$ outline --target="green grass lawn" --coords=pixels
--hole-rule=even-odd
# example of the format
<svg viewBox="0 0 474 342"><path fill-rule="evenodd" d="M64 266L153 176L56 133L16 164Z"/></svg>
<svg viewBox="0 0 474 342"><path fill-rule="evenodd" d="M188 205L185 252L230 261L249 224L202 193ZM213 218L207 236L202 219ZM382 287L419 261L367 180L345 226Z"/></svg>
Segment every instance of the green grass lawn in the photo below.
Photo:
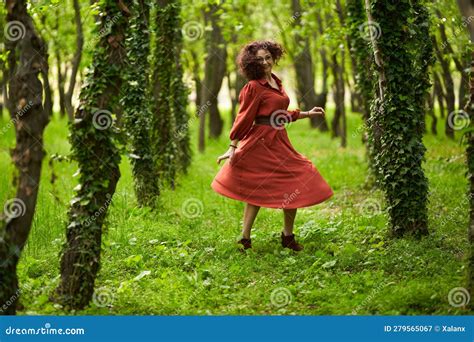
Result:
<svg viewBox="0 0 474 342"><path fill-rule="evenodd" d="M129 162L124 157L121 166L122 175L109 212L103 244L102 265L96 284L96 297L90 307L76 314L177 314L184 315L313 314L317 315L380 314L392 315L439 314L460 315L470 313L465 309L449 305L448 294L451 289L464 286L468 211L464 148L456 141L448 141L439 122L440 136L426 135L424 141L428 149L424 166L430 185L429 219L431 235L418 240L410 238L395 240L387 238L385 203L381 192L363 187L367 172L364 147L360 140L361 120L359 115L350 114L348 118L348 148L342 149L339 141L310 128L308 120L297 121L288 127L289 136L295 148L310 159L336 192L331 199L319 205L298 210L295 223L295 231L306 250L297 254L281 247L279 234L283 226L283 210L262 208L255 222L252 236L254 248L245 254L238 252L236 241L240 234L244 204L218 195L209 186L220 166L216 164L217 156L227 151L230 123L225 112L226 126L223 136L219 140L207 142L206 154L198 154L196 147L196 119L192 123L193 163L187 176L181 176L176 190L163 191L157 211L136 207ZM51 304L47 299L59 282L59 255L65 236L67 207L77 183L75 163L64 162L54 163L54 172L58 177L54 185L50 182L53 171L48 162L49 156L55 153L66 155L69 150L67 125L64 119L53 118L46 130L45 147L48 155L45 159L37 208L30 237L18 268L22 291L23 314L64 314L60 306ZM1 204L16 195L12 183L13 167L8 150L14 146L14 132L11 128L0 136L0 195ZM8 122L5 116L0 123L3 128Z"/></svg>

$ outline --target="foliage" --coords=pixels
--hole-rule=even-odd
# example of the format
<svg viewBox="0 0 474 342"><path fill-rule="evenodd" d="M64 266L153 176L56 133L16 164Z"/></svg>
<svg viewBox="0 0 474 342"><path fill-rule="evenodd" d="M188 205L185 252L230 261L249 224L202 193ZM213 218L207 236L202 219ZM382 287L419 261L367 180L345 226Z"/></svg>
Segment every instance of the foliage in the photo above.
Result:
<svg viewBox="0 0 474 342"><path fill-rule="evenodd" d="M127 136L130 147L130 160L133 168L135 192L139 204L152 206L159 194L158 180L155 175L150 137L150 127L152 116L150 108L151 102L147 94L149 75L149 66L148 57L150 49L149 15L150 7L149 1L141 1L135 0L132 9L133 14L127 31L126 46L128 62L124 76L124 82L120 98L120 103L124 109L124 118Z"/></svg>
<svg viewBox="0 0 474 342"><path fill-rule="evenodd" d="M153 143L153 154L159 179L162 184L167 183L174 189L177 170L186 170L189 165L190 157L188 125L188 113L186 112L187 92L182 79L182 67L180 62L181 42L182 42L180 20L180 1L168 1L164 6L155 8L155 42L152 54L153 86L153 93L155 100L153 107L153 114L151 139Z"/></svg>
<svg viewBox="0 0 474 342"><path fill-rule="evenodd" d="M277 245L281 214L263 210L254 229L255 249L243 257L236 252L233 238L240 232L243 204L213 194L209 185L219 168L208 163L228 145L225 136L209 142L208 150L192 159L190 135L197 131L198 120L189 120L187 105L188 90L183 81L187 73L202 79L206 53L205 32L213 28L204 25L203 14L215 4L227 49L227 74L232 80L236 71L235 56L243 44L253 39L271 39L283 42L290 57L302 51L292 38L293 34L308 40L317 87L322 81L320 51L330 54L348 48L345 37L350 34L352 49L344 55L356 58L356 82L367 109L378 86L371 48L360 26L366 22L363 0L339 0L348 13L346 25L340 25L333 1L300 0L302 11L295 19L291 1L217 1L165 0L155 2L150 29L144 20L134 15L124 41L128 12L121 7L132 0L80 0L85 42L79 77L83 85L75 122L70 124L70 140L73 163L59 166L59 186L53 188L43 180L31 237L19 265L20 282L32 287L24 292L25 313L61 313L62 306L48 302L50 292L58 285L59 303L83 310L94 292L103 287L111 288L112 302L106 306L93 305L79 313L92 314L351 314L356 310L358 314L465 314L464 309L450 306L446 297L452 288L461 286L465 267L462 258L472 246L465 245L468 205L459 195L465 188L462 148L457 143L429 135L423 136L425 103L430 85L430 71L440 72L440 63L432 56L430 34L436 37L457 84L459 72L455 58L465 63L471 51L462 19L454 1L388 0L371 0L371 12L381 29L378 42L384 64L383 101L375 99L367 123L354 113L348 114L348 149L342 152L328 137L298 125L292 127L295 148L310 157L335 190L335 199L318 206L316 220L313 209L301 209L295 225L307 252L297 258ZM27 6L42 36L48 41L50 65L56 62L63 72L68 70L75 48L74 12L71 0L34 0ZM66 121L54 119L47 131L46 152L68 154L69 146L64 138ZM364 149L357 137L369 125L369 166L376 173L381 190L365 191L361 186L368 167L362 157ZM291 97L295 82L292 58L284 58L277 68ZM279 309L271 304L269 289L285 287L293 294L291 305ZM407 232L422 235L430 222L431 234L420 239L389 239L388 233L399 236ZM10 176L12 168L7 149L0 149L0 169ZM468 135L468 180L473 177L474 164L472 135ZM190 199L202 205L200 216L190 218L184 205ZM368 217L360 209L369 198L376 202L376 213ZM4 147L15 141L11 131L2 130L0 141ZM94 116L102 112L109 128L98 130ZM6 179L0 179L0 194L14 196ZM123 143L127 144L131 167L121 159ZM64 221L68 221L61 265L56 257L64 241ZM182 38L185 27L195 27L197 36ZM50 66L51 85L56 89L56 70ZM442 38L437 25L444 22L448 39ZM72 174L77 162L78 186L74 188ZM4 26L5 7L0 5L0 27ZM0 51L0 72L7 56L6 51ZM237 82L228 82L231 93L237 95ZM110 205L121 170L124 176ZM102 238L106 216L110 234ZM351 59L345 58L346 70L351 71ZM142 204L153 204L157 210L152 212ZM174 191L161 186L160 182L169 183ZM151 0L135 0L134 9L140 4ZM100 274L101 252L106 253ZM351 75L344 75L351 89ZM181 65L183 56L192 63ZM387 210L379 210L386 199ZM58 268L64 273L59 283ZM178 179L183 187L174 189ZM73 190L76 196L67 204ZM331 103L326 112L331 116Z"/></svg>
<svg viewBox="0 0 474 342"><path fill-rule="evenodd" d="M367 18L365 8L364 0L347 0L347 22L351 45L351 49L350 53L354 56L355 62L355 69L353 71L355 75L356 88L362 99L363 112L364 116L364 139L367 143L367 156L368 162L369 178L375 177L376 169L373 162L374 154L374 147L371 143L373 140L366 139L365 135L368 135L367 128L367 123L370 113L370 106L374 98L374 87L376 79L373 66L373 55L371 51L367 33L364 29L367 25Z"/></svg>
<svg viewBox="0 0 474 342"><path fill-rule="evenodd" d="M418 235L427 233L427 216L428 184L422 166L426 149L422 141L424 114L419 103L425 98L418 96L426 92L427 83L418 71L420 58L426 57L427 51L423 47L421 55L415 47L430 39L426 36L427 17L414 23L415 11L411 0L401 0L397 6L382 0L373 0L371 4L371 12L374 20L380 27L381 33L377 40L383 63L383 71L378 70L380 77L385 77L383 85L383 96L376 100L369 122L371 133L371 139L374 139L374 132L379 129L382 133L377 144L374 157L374 166L377 170L378 180L386 195L392 233L396 236L411 233ZM413 91L413 84L420 82L419 88Z"/></svg>
<svg viewBox="0 0 474 342"><path fill-rule="evenodd" d="M352 47L350 53L355 57L356 63L355 77L357 89L363 97L364 105L368 113L370 111L370 103L373 98L375 77L373 67L373 54L371 54L370 46L367 34L364 30L364 26L367 25L367 20L364 3L364 0L347 0L347 11L348 15L347 20L350 36L351 45Z"/></svg>
<svg viewBox="0 0 474 342"><path fill-rule="evenodd" d="M465 268L463 258L469 247L466 242L466 232L468 203L461 195L466 187L463 147L445 137L426 136L427 155L426 172L431 184L432 199L429 205L429 221L436 229L420 241L410 238L391 240L386 233L387 212L381 209L383 195L380 191L364 190L361 186L366 176L365 149L358 136L352 134L363 122L360 115L348 112L348 146L344 151L338 148L339 142L323 134L314 135L303 122L291 126L288 133L295 148L314 162L321 173L335 189L335 198L316 207L298 210L295 225L297 234L306 248L304 254L295 255L281 248L278 235L283 219L281 211L261 208L253 231L254 251L243 255L237 251L235 242L240 232L243 204L217 195L208 186L220 166L208 162L223 149L227 136L210 142L205 153L197 155L187 176L180 178L181 186L174 191L164 189L160 197L160 209L155 211L137 207L131 165L123 158L121 165L122 176L110 208L108 234L104 236L102 266L96 282L97 293L106 295L107 299L75 313L79 315L137 315L141 314L174 315L349 315L354 312L359 315L468 315L468 310L449 305L448 294L452 288L461 287ZM29 241L19 265L20 282L26 286L22 294L24 309L19 314L64 314L61 308L48 301L49 294L58 282L58 253L64 237L64 229L60 222L65 218L69 194L75 185L74 164L58 163L58 196L64 204L58 204L50 194L49 169L44 169L38 201L39 205ZM65 119L51 121L45 137L46 148L52 153L66 154L69 149L66 137ZM281 307L274 306L270 300L272 291L282 286L291 292L291 303ZM182 204L191 198L201 201L203 206L198 216L186 217ZM10 176L11 167L6 150L0 150L0 169ZM1 146L11 145L15 139L11 131L0 137ZM5 177L0 180L0 189L6 189L11 181ZM136 279L143 271L151 271L149 275ZM190 131L196 131L198 121L194 121ZM193 138L193 149L198 145Z"/></svg>
<svg viewBox="0 0 474 342"><path fill-rule="evenodd" d="M120 152L117 146L121 132L112 122L113 117L112 113L118 94L115 87L120 88L123 63L123 54L122 47L127 19L126 15L120 7L118 2L113 0L104 0L100 2L101 8L101 25L97 32L100 38L94 52L92 65L80 94L80 104L75 115L75 120L70 126L70 138L72 159L78 162L79 185L75 188L76 196L71 200L66 234L67 238L61 261L61 283L57 290L59 301L68 308L83 308L92 298L94 281L100 265L101 236L103 223L120 175L118 165L120 161Z"/></svg>

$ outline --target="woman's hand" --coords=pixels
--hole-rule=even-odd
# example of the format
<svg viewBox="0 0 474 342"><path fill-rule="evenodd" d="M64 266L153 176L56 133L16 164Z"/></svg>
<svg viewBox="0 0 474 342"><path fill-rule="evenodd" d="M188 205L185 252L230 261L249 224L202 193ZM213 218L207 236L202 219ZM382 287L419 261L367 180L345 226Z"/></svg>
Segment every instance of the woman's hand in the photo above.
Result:
<svg viewBox="0 0 474 342"><path fill-rule="evenodd" d="M324 116L325 114L325 112L323 108L321 107L315 107L308 112L308 113L310 117L313 116L319 115Z"/></svg>
<svg viewBox="0 0 474 342"><path fill-rule="evenodd" d="M225 160L225 159L229 158L229 163L232 159L235 151L235 148L233 147L229 147L228 151L222 155L218 157L217 162L217 164L220 164L221 160Z"/></svg>

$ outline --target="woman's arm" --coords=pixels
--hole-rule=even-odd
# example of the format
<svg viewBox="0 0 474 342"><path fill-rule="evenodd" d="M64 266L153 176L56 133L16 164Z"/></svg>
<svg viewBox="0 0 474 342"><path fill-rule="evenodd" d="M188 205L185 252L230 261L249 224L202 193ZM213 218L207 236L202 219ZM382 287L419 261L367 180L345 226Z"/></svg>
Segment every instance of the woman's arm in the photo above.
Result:
<svg viewBox="0 0 474 342"><path fill-rule="evenodd" d="M232 139L229 145L230 146L232 147L232 145L234 146L238 146L239 139L234 139L233 141Z"/></svg>
<svg viewBox="0 0 474 342"><path fill-rule="evenodd" d="M299 114L298 119L306 118L318 115L320 115L324 116L325 114L325 112L323 108L321 107L315 107L309 111L303 112L305 111L301 111Z"/></svg>
<svg viewBox="0 0 474 342"><path fill-rule="evenodd" d="M231 161L236 149L239 139L233 139L229 145L229 149L222 155L217 158L217 164L220 164L220 161L225 159L229 158L229 161Z"/></svg>
<svg viewBox="0 0 474 342"><path fill-rule="evenodd" d="M254 120L257 114L258 110L261 100L261 94L259 89L256 83L258 82L252 80L245 85L242 89L239 95L239 110L235 119L228 137L233 141L237 139L241 141L245 137L250 130L253 125Z"/></svg>
<svg viewBox="0 0 474 342"><path fill-rule="evenodd" d="M309 117L309 112L300 111L302 112L299 113L298 119L300 119Z"/></svg>
<svg viewBox="0 0 474 342"><path fill-rule="evenodd" d="M242 89L239 95L239 104L240 102L239 110L233 124L229 134L230 142L228 150L222 155L218 157L217 162L219 164L221 160L227 159L232 160L234 153L237 147L238 142L244 138L250 130L257 113L261 98L258 92L258 89L255 83L257 81L249 81Z"/></svg>

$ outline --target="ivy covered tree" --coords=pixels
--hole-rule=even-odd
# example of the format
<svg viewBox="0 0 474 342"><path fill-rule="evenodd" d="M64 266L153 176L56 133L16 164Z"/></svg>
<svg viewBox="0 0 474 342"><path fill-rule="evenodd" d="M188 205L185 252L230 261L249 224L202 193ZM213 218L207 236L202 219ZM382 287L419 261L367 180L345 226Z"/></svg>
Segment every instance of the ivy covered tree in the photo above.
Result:
<svg viewBox="0 0 474 342"><path fill-rule="evenodd" d="M186 86L183 81L184 70L181 60L181 56L183 49L183 43L181 13L181 4L178 0L176 4L175 16L176 24L173 47L174 59L170 85L170 93L173 102L171 108L172 114L175 118L176 125L176 129L174 133L174 137L177 141L178 151L177 160L178 158L178 164L177 171L187 174L188 169L191 164L192 156L192 152L190 144L190 137L189 122L190 118L187 110L189 89Z"/></svg>
<svg viewBox="0 0 474 342"><path fill-rule="evenodd" d="M181 5L179 1L173 0L156 0L155 26L155 39L154 50L152 54L153 95L154 99L151 137L153 149L153 155L158 176L162 184L168 184L174 190L177 171L186 170L190 163L191 155L189 143L189 134L188 125L189 117L186 110L187 100L187 92L182 79L183 72L180 58L182 39L180 12Z"/></svg>
<svg viewBox="0 0 474 342"><path fill-rule="evenodd" d="M424 126L424 112L420 103L425 99L419 95L424 93L429 85L426 81L426 70L420 58L425 57L428 49L423 46L429 41L425 28L428 23L426 17L415 20L417 12L424 3L420 0L401 0L395 6L383 0L366 0L366 8L370 25L380 27L381 35L371 35L372 46L374 51L379 82L379 90L369 122L371 138L375 138L374 165L378 171L380 186L384 190L388 205L390 232L395 236L401 236L408 233L418 236L428 233L427 203L428 197L428 182L422 167L426 148L422 141ZM419 84L414 92L413 84ZM375 132L380 136L374 136Z"/></svg>
<svg viewBox="0 0 474 342"><path fill-rule="evenodd" d="M44 130L49 121L49 117L43 106L43 85L38 77L39 73L46 69L47 59L46 45L37 32L32 19L27 10L26 0L7 0L5 4L7 11L5 30L5 43L8 54L8 107L11 119L15 127L16 145L11 154L18 173L15 178L17 187L15 198L8 200L4 207L4 213L0 217L0 314L15 314L19 295L21 294L16 273L19 260L28 238L36 206L44 154L43 137Z"/></svg>
<svg viewBox="0 0 474 342"><path fill-rule="evenodd" d="M134 181L135 192L138 204L144 206L153 206L155 200L160 194L158 179L155 174L150 137L150 127L152 116L149 98L147 94L149 75L149 64L148 59L150 48L150 37L149 24L150 4L149 0L134 0L132 10L132 15L128 29L126 43L128 62L126 69L120 102L123 107L125 127L130 147L130 156Z"/></svg>
<svg viewBox="0 0 474 342"><path fill-rule="evenodd" d="M127 18L130 14L128 1L120 0L104 0L99 3L100 9L100 25L96 33L99 37L93 55L93 61L80 94L80 103L70 127L71 132L70 139L73 159L78 162L79 184L75 189L76 195L71 202L68 217L69 224L66 229L66 240L61 259L61 279L54 298L67 308L81 309L89 303L93 295L95 279L99 269L103 224L120 176L119 164L120 160L120 153L117 143L121 135L113 120L113 108L117 105L119 92L122 82L122 73L125 68L125 57L124 42L127 25Z"/></svg>
<svg viewBox="0 0 474 342"><path fill-rule="evenodd" d="M467 146L466 150L468 171L469 188L468 192L469 206L469 216L468 239L469 243L468 266L468 288L472 299L474 296L474 133L474 64L474 25L471 25L471 46L472 52L470 72L470 84L469 99L464 108L465 112L469 114L469 120L470 124L468 133L466 135ZM474 303L471 302L471 308L474 308Z"/></svg>
<svg viewBox="0 0 474 342"><path fill-rule="evenodd" d="M431 23L430 14L424 0L413 1L413 22L414 30L413 49L414 53L412 73L412 77L414 80L412 87L415 103L415 112L423 114L427 112L427 105L430 94L431 83L430 76L430 67L432 67L435 61L434 48L431 40L429 39L430 35L430 29ZM418 135L422 136L425 131L425 121L420 119Z"/></svg>
<svg viewBox="0 0 474 342"><path fill-rule="evenodd" d="M354 66L355 81L357 90L360 95L364 122L364 128L362 137L362 141L366 144L366 151L367 156L369 173L368 178L369 184L374 177L376 169L373 166L373 148L368 138L368 121L370 114L370 106L374 98L374 81L373 58L370 52L370 47L369 42L370 38L369 34L377 34L377 30L372 30L367 25L367 19L364 0L347 0L347 22L351 46L350 54L354 56L355 61Z"/></svg>
<svg viewBox="0 0 474 342"><path fill-rule="evenodd" d="M467 145L466 151L467 169L467 173L469 184L468 190L469 210L468 233L469 251L467 257L467 287L471 298L474 298L474 133L474 128L474 21L469 21L467 26L470 37L469 49L471 53L471 61L469 77L470 81L469 94L468 99L464 107L464 110L468 116L469 127L465 133L465 141ZM471 0L458 0L457 3L464 18L470 18L474 11L474 7ZM471 300L469 305L472 310L474 307L474 301Z"/></svg>
<svg viewBox="0 0 474 342"><path fill-rule="evenodd" d="M0 49L0 119L4 118L3 117L3 111L5 106L6 109L6 101L7 97L6 90L6 84L8 80L8 76L6 60L7 54L4 48ZM6 23L6 10L3 4L0 8L0 28L4 28ZM0 38L0 48L5 46L5 35L1 33Z"/></svg>

